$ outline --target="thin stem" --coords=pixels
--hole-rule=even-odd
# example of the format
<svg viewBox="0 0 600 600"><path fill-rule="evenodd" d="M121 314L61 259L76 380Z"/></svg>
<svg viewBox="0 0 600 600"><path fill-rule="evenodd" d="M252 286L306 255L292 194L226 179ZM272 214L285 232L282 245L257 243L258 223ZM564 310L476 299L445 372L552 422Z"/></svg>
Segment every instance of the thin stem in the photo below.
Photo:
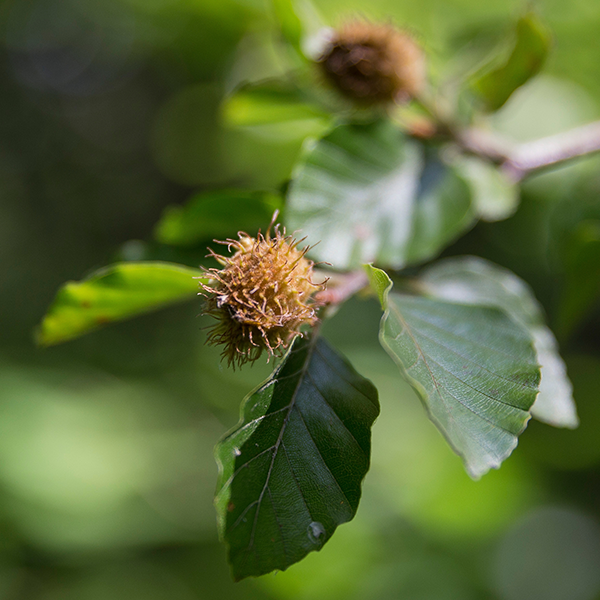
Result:
<svg viewBox="0 0 600 600"><path fill-rule="evenodd" d="M330 305L339 305L369 284L366 272L361 269L356 271L344 274L336 275L330 277L327 289L319 292L315 295L315 299L320 303Z"/></svg>
<svg viewBox="0 0 600 600"><path fill-rule="evenodd" d="M515 146L508 140L493 132L481 129L473 128L460 131L455 131L454 134L455 141L464 149L474 154L491 160L499 164L505 163L516 150Z"/></svg>
<svg viewBox="0 0 600 600"><path fill-rule="evenodd" d="M465 149L475 154L489 159L499 164L502 168L513 180L518 181L544 168L565 162L574 158L583 156L600 151L600 120L569 131L530 142L517 145L497 135L479 129L471 129L455 134L456 141Z"/></svg>
<svg viewBox="0 0 600 600"><path fill-rule="evenodd" d="M527 143L521 144L502 166L515 180L520 180L532 172L576 158L600 151L600 121L598 121L566 132Z"/></svg>

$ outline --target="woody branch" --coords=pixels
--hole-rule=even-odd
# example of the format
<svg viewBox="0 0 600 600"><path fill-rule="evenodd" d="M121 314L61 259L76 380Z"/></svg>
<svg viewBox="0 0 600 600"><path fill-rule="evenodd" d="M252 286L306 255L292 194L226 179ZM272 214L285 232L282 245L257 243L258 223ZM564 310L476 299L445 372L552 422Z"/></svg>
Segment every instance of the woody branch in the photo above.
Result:
<svg viewBox="0 0 600 600"><path fill-rule="evenodd" d="M490 159L499 164L504 171L515 181L520 181L529 175L547 167L559 164L575 158L591 154L600 151L600 120L574 129L569 131L530 142L516 145L500 137L481 130L471 129L456 135L457 141L466 149L476 154Z"/></svg>

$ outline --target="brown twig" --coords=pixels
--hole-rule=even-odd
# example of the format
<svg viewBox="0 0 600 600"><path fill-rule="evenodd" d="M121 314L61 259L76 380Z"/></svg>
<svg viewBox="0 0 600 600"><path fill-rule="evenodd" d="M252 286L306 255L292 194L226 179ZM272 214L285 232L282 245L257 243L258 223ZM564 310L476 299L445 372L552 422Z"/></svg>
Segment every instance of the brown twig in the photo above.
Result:
<svg viewBox="0 0 600 600"><path fill-rule="evenodd" d="M493 132L481 129L473 128L461 131L454 129L452 132L455 140L463 149L478 156L486 158L499 164L506 162L515 151L514 145L508 140Z"/></svg>
<svg viewBox="0 0 600 600"><path fill-rule="evenodd" d="M495 134L480 129L472 129L459 133L455 133L455 139L463 148L472 153L489 159L501 166L504 171L515 181L520 181L529 175L547 167L565 162L574 158L583 156L600 151L600 120L569 131L530 142L517 145Z"/></svg>
<svg viewBox="0 0 600 600"><path fill-rule="evenodd" d="M315 295L315 300L320 303L328 305L337 305L342 303L356 293L368 285L368 278L366 272L361 269L353 272L331 276L329 280L327 289L319 292Z"/></svg>
<svg viewBox="0 0 600 600"><path fill-rule="evenodd" d="M558 164L579 157L600 151L600 121L598 121L563 133L522 144L515 151L503 165L504 170L517 181L534 172L549 166Z"/></svg>

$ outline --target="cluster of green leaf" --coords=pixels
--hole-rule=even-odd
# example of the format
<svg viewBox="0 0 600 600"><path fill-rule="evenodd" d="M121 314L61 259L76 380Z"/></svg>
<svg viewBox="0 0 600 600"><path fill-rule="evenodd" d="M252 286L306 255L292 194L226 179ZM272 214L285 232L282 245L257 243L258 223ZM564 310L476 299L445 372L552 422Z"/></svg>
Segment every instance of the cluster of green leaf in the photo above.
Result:
<svg viewBox="0 0 600 600"><path fill-rule="evenodd" d="M353 109L317 81L308 41L316 37L289 1L278 0L273 4L288 52L289 67L284 78L240 87L225 101L222 114L229 127L312 132L284 194L271 191L226 190L198 193L185 206L168 208L155 229L157 243L185 250L200 248L208 239L232 237L239 229L252 233L268 224L274 209L281 209L286 226L305 235L312 259L330 265L340 278L364 272L383 309L379 341L422 400L429 416L475 479L496 468L509 456L531 417L559 427L577 427L577 418L569 381L554 338L529 287L515 275L478 257L452 257L417 270L480 220L502 220L515 212L519 199L518 185L494 160L463 149L454 134L475 122L480 114L498 110L514 92L540 70L550 46L549 33L534 13L523 15L505 41L466 71L451 95L384 112ZM221 536L228 548L235 579L289 567L311 551L320 549L339 525L355 516L370 458L370 428L379 412L376 389L314 331L295 341L266 382L244 400L240 423L216 448L220 471L216 502ZM40 345L61 343L106 324L195 296L205 271L167 262L138 261L114 264L82 281L67 283L59 292L37 332ZM431 135L416 134L415 123L425 121L433 129ZM433 107L446 105L443 120Z"/></svg>

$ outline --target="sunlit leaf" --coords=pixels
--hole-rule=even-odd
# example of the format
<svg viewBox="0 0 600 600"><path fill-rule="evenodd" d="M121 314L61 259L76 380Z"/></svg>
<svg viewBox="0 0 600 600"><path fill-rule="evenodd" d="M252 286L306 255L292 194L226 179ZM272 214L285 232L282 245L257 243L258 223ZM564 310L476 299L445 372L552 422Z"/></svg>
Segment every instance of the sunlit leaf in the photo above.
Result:
<svg viewBox="0 0 600 600"><path fill-rule="evenodd" d="M533 338L538 360L542 368L539 396L531 409L531 415L539 420L556 426L573 428L579 424L572 394L572 387L566 373L566 368L558 352L557 343L551 331L545 324L542 310L528 286L519 278L509 271L482 259L474 257L450 258L433 265L423 272L420 281L426 292L440 299L482 306L491 306L499 308L528 329Z"/></svg>
<svg viewBox="0 0 600 600"><path fill-rule="evenodd" d="M315 246L310 254L318 260L329 262L336 268L352 268L369 261L398 268L430 258L473 223L470 189L453 167L445 163L437 150L408 139L389 122L377 122L339 126L319 141L310 145L298 167L290 187L286 212L290 228L301 230Z"/></svg>
<svg viewBox="0 0 600 600"><path fill-rule="evenodd" d="M470 305L393 292L390 279L384 292L383 315L379 340L422 400L430 417L456 452L462 457L469 475L476 479L492 468L498 468L517 445L518 436L524 429L530 417L529 410L537 396L540 373L531 338L527 330L497 308ZM383 280L380 272L373 285L377 291L381 291ZM378 271L370 266L369 272Z"/></svg>
<svg viewBox="0 0 600 600"><path fill-rule="evenodd" d="M289 42L299 55L302 55L301 45L303 34L303 25L296 11L293 0L272 0L273 10L281 32L284 38Z"/></svg>
<svg viewBox="0 0 600 600"><path fill-rule="evenodd" d="M260 228L265 231L271 221L274 211L282 206L281 198L271 193L231 189L233 190L218 190L196 194L183 206L170 206L166 208L155 229L155 237L159 242L176 246L192 246L203 241L233 237L241 230L254 236Z"/></svg>
<svg viewBox="0 0 600 600"><path fill-rule="evenodd" d="M487 110L492 111L498 110L508 99L513 92L538 73L546 60L551 44L551 37L547 28L535 13L530 12L519 19L516 24L514 45L508 57L498 65L493 63L480 75L473 80L472 87L483 101Z"/></svg>
<svg viewBox="0 0 600 600"><path fill-rule="evenodd" d="M194 297L198 290L198 277L202 275L201 271L175 264L158 262L138 263L116 263L100 270L80 282L68 282L60 289L37 331L36 336L39 345L48 346L60 343L80 336L107 324L151 311L165 305Z"/></svg>
<svg viewBox="0 0 600 600"><path fill-rule="evenodd" d="M474 207L479 217L487 221L496 221L508 218L516 211L520 198L518 186L501 169L490 163L476 157L463 157L455 164L463 176L469 183L472 190Z"/></svg>
<svg viewBox="0 0 600 600"><path fill-rule="evenodd" d="M276 21L283 37L295 52L292 58L297 65L301 65L307 60L314 60L320 55L323 43L322 35L327 26L320 12L311 0L272 0L272 4Z"/></svg>
<svg viewBox="0 0 600 600"><path fill-rule="evenodd" d="M275 569L284 570L313 550L320 550L338 526L354 518L361 495L361 482L369 467L370 453L370 428L379 411L376 389L322 340L313 338L297 340L272 376L244 401L241 422L216 448L220 471L216 501L220 533L229 550L229 559L235 579L264 574Z"/></svg>
<svg viewBox="0 0 600 600"><path fill-rule="evenodd" d="M250 127L255 129L261 127L262 132L281 137L298 137L300 133L305 136L322 134L330 121L330 115L312 101L301 88L288 81L271 79L266 81L243 86L226 99L222 107L222 115L224 123L231 127ZM275 129L277 125L281 125L280 129ZM267 130L265 126L273 126Z"/></svg>

